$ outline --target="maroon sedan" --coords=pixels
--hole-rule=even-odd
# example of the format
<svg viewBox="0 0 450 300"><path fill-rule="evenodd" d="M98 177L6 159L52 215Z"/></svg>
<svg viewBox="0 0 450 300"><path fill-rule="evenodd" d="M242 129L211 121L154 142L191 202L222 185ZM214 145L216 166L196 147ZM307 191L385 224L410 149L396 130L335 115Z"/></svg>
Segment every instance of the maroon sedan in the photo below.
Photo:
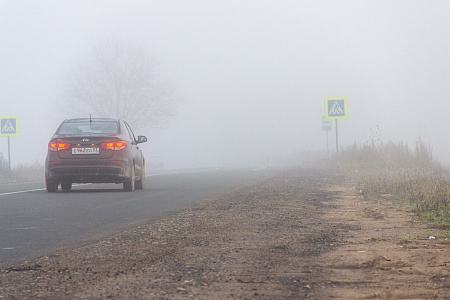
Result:
<svg viewBox="0 0 450 300"><path fill-rule="evenodd" d="M70 191L73 183L122 183L125 191L144 188L145 172L145 161L139 144L148 141L145 136L135 137L129 125L124 120L105 118L83 118L81 119L68 119L63 121L48 144L48 151L45 168L46 187L48 192L56 192L60 184L63 191Z"/></svg>

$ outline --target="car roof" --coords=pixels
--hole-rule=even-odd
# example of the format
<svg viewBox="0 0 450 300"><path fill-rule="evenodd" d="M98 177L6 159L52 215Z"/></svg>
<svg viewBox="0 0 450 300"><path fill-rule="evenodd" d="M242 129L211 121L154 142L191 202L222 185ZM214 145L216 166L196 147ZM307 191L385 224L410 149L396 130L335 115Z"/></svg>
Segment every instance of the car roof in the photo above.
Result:
<svg viewBox="0 0 450 300"><path fill-rule="evenodd" d="M65 123L80 122L88 122L91 120L97 122L119 122L119 119L109 118L75 118L73 119L68 119L64 120Z"/></svg>

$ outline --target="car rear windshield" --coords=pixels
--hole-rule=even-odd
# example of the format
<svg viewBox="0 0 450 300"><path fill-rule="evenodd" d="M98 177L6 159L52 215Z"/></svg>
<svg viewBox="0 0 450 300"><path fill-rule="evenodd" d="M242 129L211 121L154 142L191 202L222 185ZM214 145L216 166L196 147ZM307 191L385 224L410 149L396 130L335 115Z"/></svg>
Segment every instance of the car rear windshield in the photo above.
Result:
<svg viewBox="0 0 450 300"><path fill-rule="evenodd" d="M109 121L108 122L104 121L91 121L93 122L85 121L75 122L66 122L61 125L57 133L57 134L62 135L79 135L88 134L95 135L100 134L114 134L118 133L118 123Z"/></svg>

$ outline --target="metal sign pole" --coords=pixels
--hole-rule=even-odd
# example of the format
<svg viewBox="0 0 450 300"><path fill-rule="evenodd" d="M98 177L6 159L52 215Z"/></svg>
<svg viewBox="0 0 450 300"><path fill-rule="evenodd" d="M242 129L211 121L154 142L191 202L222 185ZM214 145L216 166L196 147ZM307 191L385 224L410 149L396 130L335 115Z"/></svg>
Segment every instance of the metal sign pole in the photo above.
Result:
<svg viewBox="0 0 450 300"><path fill-rule="evenodd" d="M328 160L329 158L329 134L328 132L332 130L332 121L330 120L328 120L324 117L322 117L322 130L326 131L326 143L327 151L326 156Z"/></svg>
<svg viewBox="0 0 450 300"><path fill-rule="evenodd" d="M8 150L8 168L10 173L11 171L11 159L10 140L10 136L17 136L18 134L18 124L17 117L8 116L2 117L4 116L0 116L0 136L7 136Z"/></svg>
<svg viewBox="0 0 450 300"><path fill-rule="evenodd" d="M328 131L326 131L326 135L327 147L327 159L329 159L329 136Z"/></svg>
<svg viewBox="0 0 450 300"><path fill-rule="evenodd" d="M338 141L338 121L336 118L335 122L336 132L336 152L337 156L339 154Z"/></svg>
<svg viewBox="0 0 450 300"><path fill-rule="evenodd" d="M11 172L11 165L10 150L10 136L6 137L8 138L8 160L9 168L9 172Z"/></svg>
<svg viewBox="0 0 450 300"><path fill-rule="evenodd" d="M328 119L334 119L335 121L336 133L336 156L338 157L339 156L338 125L338 119L346 119L347 117L347 112L346 97L327 97L329 98L325 98L325 118Z"/></svg>

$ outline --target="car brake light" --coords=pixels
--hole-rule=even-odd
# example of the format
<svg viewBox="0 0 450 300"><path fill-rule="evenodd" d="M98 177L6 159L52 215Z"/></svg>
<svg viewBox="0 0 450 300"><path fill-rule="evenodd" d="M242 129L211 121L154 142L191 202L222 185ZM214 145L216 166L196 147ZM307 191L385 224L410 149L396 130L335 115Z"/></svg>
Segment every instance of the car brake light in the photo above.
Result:
<svg viewBox="0 0 450 300"><path fill-rule="evenodd" d="M107 142L101 143L101 145L102 149L109 150L121 150L127 147L127 142L125 141L114 141L112 142Z"/></svg>
<svg viewBox="0 0 450 300"><path fill-rule="evenodd" d="M54 151L66 150L69 149L71 144L62 142L49 142L48 146L49 150Z"/></svg>

